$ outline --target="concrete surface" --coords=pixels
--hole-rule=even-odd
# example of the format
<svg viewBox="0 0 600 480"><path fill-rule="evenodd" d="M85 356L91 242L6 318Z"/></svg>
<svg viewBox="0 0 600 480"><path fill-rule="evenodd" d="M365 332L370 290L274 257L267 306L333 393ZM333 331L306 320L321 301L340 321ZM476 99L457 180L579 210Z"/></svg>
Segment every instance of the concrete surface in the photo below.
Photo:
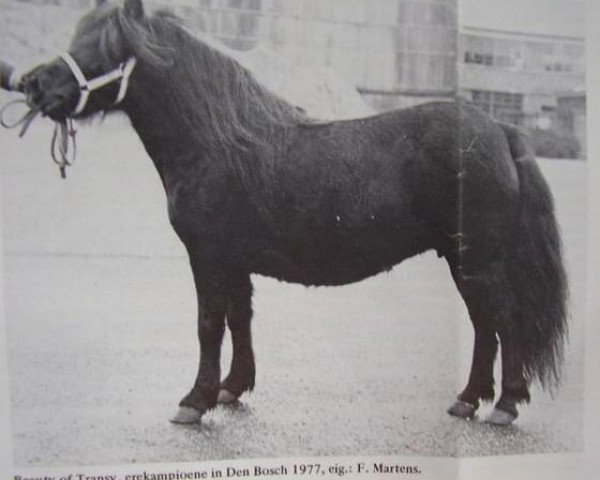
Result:
<svg viewBox="0 0 600 480"><path fill-rule="evenodd" d="M168 225L164 194L152 166L126 122L110 120L106 124L85 128L79 134L80 156L64 182L48 158L50 124L38 122L24 140L18 140L14 132L0 131L5 292L15 465L71 465L287 456L356 454L462 456L575 451L582 450L584 305L585 301L586 163L574 161L540 161L556 195L572 286L572 327L563 385L554 398L534 388L532 404L521 408L521 415L513 427L506 429L451 418L444 412L467 380L472 344L471 325L443 261L430 253L406 262L389 273L349 287L310 289L256 277L254 335L258 369L256 390L235 407L218 407L198 426L175 426L166 421L195 378L197 360L194 291L184 251ZM229 342L222 365L229 364Z"/></svg>

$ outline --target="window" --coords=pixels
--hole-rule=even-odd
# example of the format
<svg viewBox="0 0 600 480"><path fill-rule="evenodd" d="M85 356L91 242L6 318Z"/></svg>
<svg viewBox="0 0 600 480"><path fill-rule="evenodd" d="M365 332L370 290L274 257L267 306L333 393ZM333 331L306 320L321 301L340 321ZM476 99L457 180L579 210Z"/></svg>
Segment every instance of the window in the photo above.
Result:
<svg viewBox="0 0 600 480"><path fill-rule="evenodd" d="M465 63L479 64L484 65L493 65L493 56L490 54L483 54L470 51L465 51Z"/></svg>
<svg viewBox="0 0 600 480"><path fill-rule="evenodd" d="M583 46L576 43L561 43L557 41L522 41L504 38L497 38L466 34L461 37L461 57L465 64L474 64L530 72L546 72L570 74L582 72L584 63L583 56Z"/></svg>
<svg viewBox="0 0 600 480"><path fill-rule="evenodd" d="M477 64L487 66L496 66L502 68L517 68L521 63L522 54L519 42L505 39L497 39L472 35L464 35L462 39L462 48L464 51L464 63L469 64Z"/></svg>
<svg viewBox="0 0 600 480"><path fill-rule="evenodd" d="M552 72L561 72L568 73L572 72L573 68L571 64L558 62L551 62L544 65L545 71Z"/></svg>
<svg viewBox="0 0 600 480"><path fill-rule="evenodd" d="M501 121L518 125L522 123L523 117L523 95L518 93L502 92L475 90L471 90L471 104L477 107L495 119Z"/></svg>
<svg viewBox="0 0 600 480"><path fill-rule="evenodd" d="M546 72L567 74L582 73L584 69L583 46L577 43L545 42L541 41L529 41L524 43L523 47L524 51L524 69L528 71L537 72Z"/></svg>

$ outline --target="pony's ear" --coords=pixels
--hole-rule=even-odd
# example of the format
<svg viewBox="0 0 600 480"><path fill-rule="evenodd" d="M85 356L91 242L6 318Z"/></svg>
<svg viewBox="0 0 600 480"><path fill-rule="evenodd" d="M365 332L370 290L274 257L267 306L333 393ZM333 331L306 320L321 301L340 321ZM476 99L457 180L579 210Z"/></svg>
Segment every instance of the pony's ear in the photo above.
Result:
<svg viewBox="0 0 600 480"><path fill-rule="evenodd" d="M95 0L95 6L98 7L99 7L108 3L108 0Z"/></svg>
<svg viewBox="0 0 600 480"><path fill-rule="evenodd" d="M137 20L141 19L144 15L144 8L141 0L125 0L123 7L126 14L132 18Z"/></svg>

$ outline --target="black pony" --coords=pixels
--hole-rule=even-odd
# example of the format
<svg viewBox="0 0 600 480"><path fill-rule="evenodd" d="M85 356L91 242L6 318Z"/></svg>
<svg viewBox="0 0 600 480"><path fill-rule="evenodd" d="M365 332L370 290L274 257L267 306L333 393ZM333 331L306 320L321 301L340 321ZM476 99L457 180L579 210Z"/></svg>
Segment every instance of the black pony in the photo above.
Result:
<svg viewBox="0 0 600 480"><path fill-rule="evenodd" d="M448 413L465 418L473 418L481 400L494 400L493 369L499 339L502 349L502 392L488 421L507 425L517 417L517 403L529 400L528 384L535 379L544 387L556 383L566 328L566 282L551 193L518 129L497 123L461 102L433 103L350 121L317 122L260 86L247 71L227 55L190 35L173 16L163 12L147 17L140 0L126 0L121 8L101 3L79 22L68 54L35 69L22 79L30 104L54 119L82 118L119 108L127 114L160 175L167 197L170 222L187 249L197 290L200 363L194 386L183 399L173 422L194 423L218 402L232 402L255 385L255 367L251 338L252 272L306 285L344 285L376 274L431 248L447 260L454 280L466 304L476 332L470 380ZM220 351L226 324L233 339L233 358L229 374L221 382Z"/></svg>

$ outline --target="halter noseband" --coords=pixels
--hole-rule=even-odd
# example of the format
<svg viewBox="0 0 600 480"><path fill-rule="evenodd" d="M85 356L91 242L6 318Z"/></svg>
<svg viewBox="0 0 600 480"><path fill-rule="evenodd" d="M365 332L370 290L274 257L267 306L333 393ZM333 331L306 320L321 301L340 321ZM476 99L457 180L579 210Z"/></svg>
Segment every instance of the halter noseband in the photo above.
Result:
<svg viewBox="0 0 600 480"><path fill-rule="evenodd" d="M91 92L115 81L120 81L119 90L114 105L119 104L125 97L127 90L130 76L135 66L137 61L135 57L131 57L126 61L121 63L115 69L90 80L87 80L85 76L75 60L68 52L60 54L60 58L67 64L79 85L80 94L78 102L73 114L77 115L82 112L86 105Z"/></svg>

